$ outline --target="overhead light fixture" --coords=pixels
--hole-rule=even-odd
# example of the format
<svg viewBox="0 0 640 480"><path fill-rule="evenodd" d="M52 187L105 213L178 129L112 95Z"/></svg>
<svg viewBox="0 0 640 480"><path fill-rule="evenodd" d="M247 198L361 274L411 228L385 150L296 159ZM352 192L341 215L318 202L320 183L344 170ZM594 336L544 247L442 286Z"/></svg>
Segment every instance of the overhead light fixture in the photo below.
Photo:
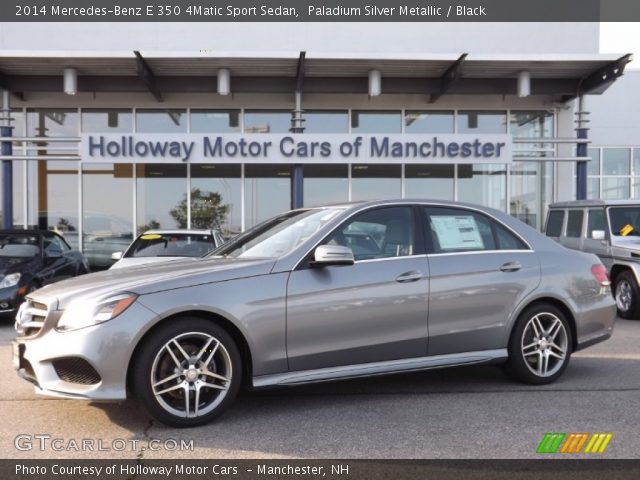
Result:
<svg viewBox="0 0 640 480"><path fill-rule="evenodd" d="M382 79L380 70L374 70L369 70L368 79L368 84L369 96L372 97L379 96L381 93L381 83Z"/></svg>
<svg viewBox="0 0 640 480"><path fill-rule="evenodd" d="M529 71L519 71L517 79L517 93L519 97L528 97L531 93L531 79Z"/></svg>
<svg viewBox="0 0 640 480"><path fill-rule="evenodd" d="M77 70L74 68L65 68L63 72L63 89L65 94L70 95L75 95L77 92Z"/></svg>
<svg viewBox="0 0 640 480"><path fill-rule="evenodd" d="M219 95L230 95L230 70L225 68L218 70L217 75L217 91Z"/></svg>

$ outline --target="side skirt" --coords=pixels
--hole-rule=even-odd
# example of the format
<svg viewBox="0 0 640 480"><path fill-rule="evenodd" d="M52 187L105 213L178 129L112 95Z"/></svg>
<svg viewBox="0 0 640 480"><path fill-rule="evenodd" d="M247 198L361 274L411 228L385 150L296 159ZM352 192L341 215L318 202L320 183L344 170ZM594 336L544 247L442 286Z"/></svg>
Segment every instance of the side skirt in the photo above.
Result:
<svg viewBox="0 0 640 480"><path fill-rule="evenodd" d="M336 380L424 370L454 366L458 366L490 362L508 358L508 353L506 349L480 351L422 357L344 366L331 367L311 370L297 371L253 377L253 384L254 388L273 386L298 385L302 384Z"/></svg>

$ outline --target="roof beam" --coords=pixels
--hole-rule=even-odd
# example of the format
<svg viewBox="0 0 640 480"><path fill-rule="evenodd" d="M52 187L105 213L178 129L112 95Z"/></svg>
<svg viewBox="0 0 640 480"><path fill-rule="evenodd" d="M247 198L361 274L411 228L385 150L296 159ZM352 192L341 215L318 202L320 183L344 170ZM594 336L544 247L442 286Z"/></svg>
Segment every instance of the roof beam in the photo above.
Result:
<svg viewBox="0 0 640 480"><path fill-rule="evenodd" d="M591 94L601 94L623 74L626 66L632 59L632 54L627 54L597 70L580 80L576 94L569 95L562 98L565 101L570 101L582 95Z"/></svg>
<svg viewBox="0 0 640 480"><path fill-rule="evenodd" d="M158 102L163 102L163 98L157 86L156 82L156 78L151 69L145 60L142 56L139 51L133 51L137 59L137 68L138 76L143 82L148 90Z"/></svg>
<svg viewBox="0 0 640 480"><path fill-rule="evenodd" d="M429 103L433 104L443 95L449 91L453 83L460 78L461 74L462 66L468 54L464 53L447 69L440 79L440 86L438 91L430 95Z"/></svg>
<svg viewBox="0 0 640 480"><path fill-rule="evenodd" d="M297 65L296 80L296 92L303 92L304 75L305 75L304 71L306 52L301 50Z"/></svg>

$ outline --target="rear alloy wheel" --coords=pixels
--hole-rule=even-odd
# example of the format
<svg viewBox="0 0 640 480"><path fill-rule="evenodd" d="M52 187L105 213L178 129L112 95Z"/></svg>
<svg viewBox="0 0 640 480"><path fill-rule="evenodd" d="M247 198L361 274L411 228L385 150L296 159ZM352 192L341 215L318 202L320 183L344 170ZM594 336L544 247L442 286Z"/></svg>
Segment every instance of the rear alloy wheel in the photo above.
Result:
<svg viewBox="0 0 640 480"><path fill-rule="evenodd" d="M628 271L624 271L616 277L614 288L614 296L619 316L626 319L638 319L640 316L640 304L638 300L639 293L637 285L633 274Z"/></svg>
<svg viewBox="0 0 640 480"><path fill-rule="evenodd" d="M518 320L512 334L509 346L509 359L507 365L507 371L512 377L521 382L533 384L544 384L553 382L561 375L569 363L572 347L571 331L563 313L553 306L548 304L538 304L524 311Z"/></svg>
<svg viewBox="0 0 640 480"><path fill-rule="evenodd" d="M165 424L176 427L187 427L205 424L223 412L233 401L239 389L241 377L241 363L239 351L232 339L222 328L206 320L191 318L176 318L168 325L153 333L134 360L132 375L132 386L136 395L150 415Z"/></svg>

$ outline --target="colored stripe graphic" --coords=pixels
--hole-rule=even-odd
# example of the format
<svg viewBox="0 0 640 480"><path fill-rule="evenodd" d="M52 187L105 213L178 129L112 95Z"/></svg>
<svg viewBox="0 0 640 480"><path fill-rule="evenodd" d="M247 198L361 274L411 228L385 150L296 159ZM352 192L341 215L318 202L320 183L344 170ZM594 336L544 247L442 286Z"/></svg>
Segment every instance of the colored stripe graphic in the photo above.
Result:
<svg viewBox="0 0 640 480"><path fill-rule="evenodd" d="M612 438L612 433L596 433L576 432L567 434L559 432L550 432L545 434L536 451L541 454L549 454L560 453L564 454L595 453L604 453ZM583 451L583 449L586 443L586 447Z"/></svg>
<svg viewBox="0 0 640 480"><path fill-rule="evenodd" d="M556 453L566 435L565 433L546 433L537 449L537 453Z"/></svg>

